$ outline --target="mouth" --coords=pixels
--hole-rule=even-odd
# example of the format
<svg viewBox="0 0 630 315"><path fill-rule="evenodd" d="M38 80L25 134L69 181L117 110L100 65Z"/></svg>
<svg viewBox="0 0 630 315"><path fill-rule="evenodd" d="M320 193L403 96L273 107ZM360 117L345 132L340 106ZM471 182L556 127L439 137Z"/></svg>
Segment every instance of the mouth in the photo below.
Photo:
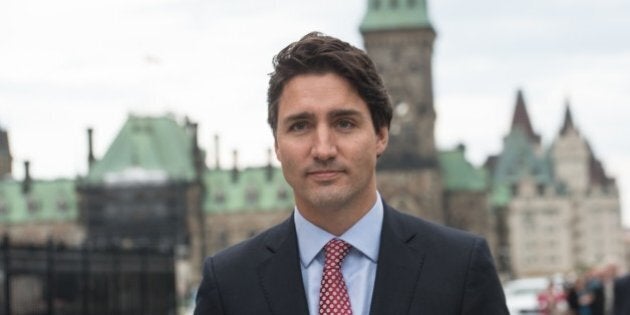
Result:
<svg viewBox="0 0 630 315"><path fill-rule="evenodd" d="M307 172L307 176L317 181L329 181L334 179L341 175L344 172L341 170L312 170L314 171L309 171Z"/></svg>

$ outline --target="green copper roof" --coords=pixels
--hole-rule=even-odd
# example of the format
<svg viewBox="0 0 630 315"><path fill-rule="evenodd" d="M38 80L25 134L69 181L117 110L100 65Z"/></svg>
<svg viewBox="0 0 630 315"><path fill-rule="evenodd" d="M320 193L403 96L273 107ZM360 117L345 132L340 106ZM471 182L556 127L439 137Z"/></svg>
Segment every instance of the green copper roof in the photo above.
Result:
<svg viewBox="0 0 630 315"><path fill-rule="evenodd" d="M491 176L492 180L492 189L490 197L491 204L498 206L504 206L508 204L512 197L512 186L516 184L526 176L532 177L538 185L548 186L552 186L560 193L562 188L558 184L554 182L551 169L551 160L549 151L539 156L535 153L533 144L531 139L526 132L521 128L514 128L510 132L504 139L503 150L498 156L494 172Z"/></svg>
<svg viewBox="0 0 630 315"><path fill-rule="evenodd" d="M370 31L387 30L431 27L427 11L426 0L368 0L368 8L360 26L361 32Z"/></svg>
<svg viewBox="0 0 630 315"><path fill-rule="evenodd" d="M130 116L102 159L96 161L89 171L86 180L92 182L143 181L190 180L194 178L193 141L192 129L185 124L180 124L171 117L166 116L160 117L144 117Z"/></svg>
<svg viewBox="0 0 630 315"><path fill-rule="evenodd" d="M206 172L204 179L207 191L204 207L205 211L211 213L267 212L289 210L294 207L293 193L291 188L285 180L279 168L258 167L239 170L235 176L233 170L210 170Z"/></svg>
<svg viewBox="0 0 630 315"><path fill-rule="evenodd" d="M444 183L445 190L458 191L484 191L488 187L486 171L480 168L476 168L465 158L463 149L457 149L450 151L444 151L440 152L438 157Z"/></svg>
<svg viewBox="0 0 630 315"><path fill-rule="evenodd" d="M493 178L494 184L501 184L510 185L515 183L521 179L525 175L531 176L540 184L553 184L549 156L538 157L535 155L533 146L525 132L519 128L515 128L505 137L504 141L503 150L499 156Z"/></svg>
<svg viewBox="0 0 630 315"><path fill-rule="evenodd" d="M15 224L30 222L73 221L78 218L78 207L74 180L60 179L49 181L33 181L29 192L24 194L22 190L22 182L13 180L6 180L0 181L0 223Z"/></svg>
<svg viewBox="0 0 630 315"><path fill-rule="evenodd" d="M490 194L490 205L502 207L508 205L511 199L512 195L511 188L506 185L499 184L494 186Z"/></svg>

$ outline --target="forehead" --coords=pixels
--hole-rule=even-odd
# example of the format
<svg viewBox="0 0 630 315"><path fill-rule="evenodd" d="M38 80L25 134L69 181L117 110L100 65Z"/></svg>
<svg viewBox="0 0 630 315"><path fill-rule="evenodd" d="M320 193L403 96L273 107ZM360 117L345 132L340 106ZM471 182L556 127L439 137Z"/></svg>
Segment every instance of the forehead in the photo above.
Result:
<svg viewBox="0 0 630 315"><path fill-rule="evenodd" d="M279 118L282 119L282 116L290 115L296 112L311 112L316 113L342 109L355 110L361 112L369 113L367 105L356 91L352 84L346 79L334 73L324 73L322 74L304 74L296 76L287 82L279 99Z"/></svg>

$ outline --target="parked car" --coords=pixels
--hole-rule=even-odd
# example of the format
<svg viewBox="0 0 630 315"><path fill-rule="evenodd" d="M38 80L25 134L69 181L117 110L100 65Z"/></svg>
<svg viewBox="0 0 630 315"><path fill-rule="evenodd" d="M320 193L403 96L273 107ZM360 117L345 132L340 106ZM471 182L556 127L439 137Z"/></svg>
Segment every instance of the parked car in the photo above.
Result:
<svg viewBox="0 0 630 315"><path fill-rule="evenodd" d="M538 294L547 288L549 281L547 278L525 278L521 279L518 279L507 282L504 286L504 290L506 297L507 306L511 315L530 314L539 314L540 310L539 307Z"/></svg>

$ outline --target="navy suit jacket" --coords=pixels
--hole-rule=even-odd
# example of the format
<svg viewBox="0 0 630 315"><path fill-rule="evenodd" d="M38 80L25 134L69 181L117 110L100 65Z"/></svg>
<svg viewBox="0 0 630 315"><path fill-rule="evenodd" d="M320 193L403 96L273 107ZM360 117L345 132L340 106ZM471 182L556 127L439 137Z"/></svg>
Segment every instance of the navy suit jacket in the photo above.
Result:
<svg viewBox="0 0 630 315"><path fill-rule="evenodd" d="M614 315L630 315L630 274L617 279L616 279L614 287Z"/></svg>
<svg viewBox="0 0 630 315"><path fill-rule="evenodd" d="M435 224L399 212L385 204L380 248L370 315L434 314L438 315L459 314L482 315L508 314L503 291L487 244L483 238L471 234ZM253 238L206 258L203 269L203 279L197 293L195 315L307 315L308 309L301 273L297 240L293 217Z"/></svg>

